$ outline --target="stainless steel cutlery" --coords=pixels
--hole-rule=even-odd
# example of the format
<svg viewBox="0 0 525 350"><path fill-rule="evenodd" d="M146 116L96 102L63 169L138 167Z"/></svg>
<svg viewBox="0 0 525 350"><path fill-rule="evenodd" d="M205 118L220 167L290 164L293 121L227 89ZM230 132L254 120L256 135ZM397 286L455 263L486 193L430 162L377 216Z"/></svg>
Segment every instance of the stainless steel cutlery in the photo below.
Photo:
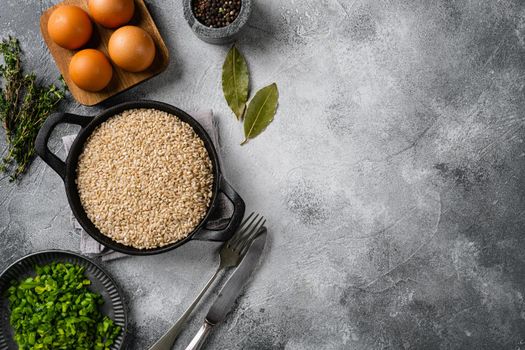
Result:
<svg viewBox="0 0 525 350"><path fill-rule="evenodd" d="M211 307L204 321L204 324L190 343L185 350L196 350L201 349L214 326L223 321L232 308L235 301L241 293L248 280L258 263L266 242L266 231L263 227L263 231L251 244L245 256L237 268L222 289L213 305Z"/></svg>
<svg viewBox="0 0 525 350"><path fill-rule="evenodd" d="M189 316L222 270L239 265L247 251L252 246L252 242L265 230L263 226L265 222L265 218L255 213L251 213L243 222L237 232L222 247L220 251L220 262L216 271L192 303L184 313L168 331L154 344L148 350L170 350L174 344L175 340L182 330Z"/></svg>

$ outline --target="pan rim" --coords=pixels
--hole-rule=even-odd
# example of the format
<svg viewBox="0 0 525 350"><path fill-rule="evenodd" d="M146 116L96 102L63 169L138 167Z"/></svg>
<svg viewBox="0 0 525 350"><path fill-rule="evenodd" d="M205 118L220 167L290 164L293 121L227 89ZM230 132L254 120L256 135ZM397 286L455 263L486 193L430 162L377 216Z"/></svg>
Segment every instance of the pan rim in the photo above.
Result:
<svg viewBox="0 0 525 350"><path fill-rule="evenodd" d="M88 125L80 130L73 143L66 159L66 173L64 183L69 204L76 219L88 234L101 244L113 250L130 255L154 255L170 251L192 240L193 236L203 228L216 208L220 184L221 174L220 165L215 147L209 135L199 122L182 110L170 104L151 100L141 100L122 103L104 110L90 121ZM133 109L145 109L162 110L177 117L191 126L204 143L205 147L212 162L214 179L212 195L209 206L205 215L197 226L183 239L161 247L146 249L141 249L119 243L102 233L89 219L80 201L76 184L76 171L79 157L83 150L84 145L87 139L99 125L121 112Z"/></svg>

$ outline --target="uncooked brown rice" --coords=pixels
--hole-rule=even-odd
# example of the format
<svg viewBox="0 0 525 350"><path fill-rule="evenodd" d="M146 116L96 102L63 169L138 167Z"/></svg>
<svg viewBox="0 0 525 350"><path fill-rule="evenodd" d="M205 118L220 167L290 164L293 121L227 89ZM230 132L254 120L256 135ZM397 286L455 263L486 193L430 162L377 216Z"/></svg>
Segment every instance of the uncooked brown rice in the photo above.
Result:
<svg viewBox="0 0 525 350"><path fill-rule="evenodd" d="M148 249L168 245L184 238L195 229L207 212L212 195L213 179L212 163L202 140L188 124L171 114L153 109L135 109L125 111L112 117L97 127L87 140L78 162L76 182L81 202L88 217L102 233L119 243L141 249Z"/></svg>

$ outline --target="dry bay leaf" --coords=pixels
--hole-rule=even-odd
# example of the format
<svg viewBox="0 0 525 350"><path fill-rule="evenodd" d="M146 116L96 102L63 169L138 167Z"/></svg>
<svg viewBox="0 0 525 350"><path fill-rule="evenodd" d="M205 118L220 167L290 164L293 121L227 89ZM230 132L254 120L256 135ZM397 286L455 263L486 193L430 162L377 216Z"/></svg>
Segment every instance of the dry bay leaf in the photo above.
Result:
<svg viewBox="0 0 525 350"><path fill-rule="evenodd" d="M234 45L228 53L223 65L222 76L222 87L225 98L228 104L239 120L241 120L245 111L249 92L249 74L246 62L243 56Z"/></svg>
<svg viewBox="0 0 525 350"><path fill-rule="evenodd" d="M242 145L258 135L265 130L268 125L272 122L277 108L279 93L276 83L267 86L258 91L252 99L246 111L244 122L244 126L245 140L240 144Z"/></svg>

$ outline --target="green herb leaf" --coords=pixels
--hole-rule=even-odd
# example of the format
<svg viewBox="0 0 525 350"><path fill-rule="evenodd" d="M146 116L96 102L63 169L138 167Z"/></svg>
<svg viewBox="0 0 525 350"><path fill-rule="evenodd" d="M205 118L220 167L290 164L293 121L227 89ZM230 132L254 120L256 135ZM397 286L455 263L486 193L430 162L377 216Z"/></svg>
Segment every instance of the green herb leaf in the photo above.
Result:
<svg viewBox="0 0 525 350"><path fill-rule="evenodd" d="M244 126L245 140L240 144L242 145L255 137L265 130L268 125L272 122L277 108L279 95L276 83L274 83L265 87L258 91L251 101L247 109L244 122Z"/></svg>
<svg viewBox="0 0 525 350"><path fill-rule="evenodd" d="M84 274L84 267L68 263L53 262L47 265L35 268L37 275L33 278L28 278L20 282L12 280L12 285L8 290L9 307L10 311L9 321L14 331L14 338L20 350L33 349L51 350L56 349L74 349L81 350L93 349L108 350L120 333L122 328L118 326L111 319L100 312L99 307L104 301L102 296L92 292L85 287L89 281Z"/></svg>
<svg viewBox="0 0 525 350"><path fill-rule="evenodd" d="M25 172L35 155L34 144L38 132L47 117L54 111L65 96L65 87L59 88L53 84L48 86L44 85L37 81L35 74L26 74L23 70L21 58L22 52L18 40L11 37L0 42L0 54L3 58L5 64L0 66L0 76L4 81L3 86L0 90L0 122L5 130L7 147L7 152L0 164L0 171L10 173L12 181L16 180L18 176Z"/></svg>
<svg viewBox="0 0 525 350"><path fill-rule="evenodd" d="M246 62L243 56L234 45L232 47L227 55L227 56L223 65L222 80L223 93L228 104L239 120L241 120L245 111L249 92L249 74Z"/></svg>

